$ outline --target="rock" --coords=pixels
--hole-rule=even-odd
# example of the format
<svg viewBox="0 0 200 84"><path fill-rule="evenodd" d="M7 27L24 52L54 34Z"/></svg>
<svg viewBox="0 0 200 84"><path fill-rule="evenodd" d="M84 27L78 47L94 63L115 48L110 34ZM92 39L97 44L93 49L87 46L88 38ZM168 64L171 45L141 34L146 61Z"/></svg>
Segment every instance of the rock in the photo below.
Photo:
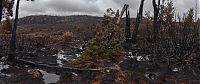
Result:
<svg viewBox="0 0 200 84"><path fill-rule="evenodd" d="M29 72L27 73L33 76L33 78L39 78L43 76L43 75L40 71L39 69L30 69L26 72Z"/></svg>

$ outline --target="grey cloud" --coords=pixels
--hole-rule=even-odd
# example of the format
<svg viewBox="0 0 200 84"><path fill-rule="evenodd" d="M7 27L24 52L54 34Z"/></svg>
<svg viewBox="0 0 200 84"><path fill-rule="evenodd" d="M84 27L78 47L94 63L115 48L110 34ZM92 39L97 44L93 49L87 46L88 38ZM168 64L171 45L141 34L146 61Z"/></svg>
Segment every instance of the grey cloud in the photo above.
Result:
<svg viewBox="0 0 200 84"><path fill-rule="evenodd" d="M20 17L22 17L30 15L44 14L49 15L67 15L86 14L93 15L102 16L107 8L113 8L114 10L121 9L125 3L129 4L130 6L131 15L134 17L135 17L138 8L140 3L140 0L36 0L33 2L28 2L25 0L21 0L20 7ZM185 12L191 8L195 6L195 0L173 0L177 10L180 14ZM145 11L152 11L152 7L153 9L151 2L153 0L145 0L144 12Z"/></svg>
<svg viewBox="0 0 200 84"><path fill-rule="evenodd" d="M54 0L49 0L49 2L45 3L45 7L46 6L49 8L58 12L66 11L71 12L82 12L95 13L99 13L100 10L99 9L97 5L93 4L93 1L91 0L89 0L89 2L84 1L86 0L58 0L60 1Z"/></svg>

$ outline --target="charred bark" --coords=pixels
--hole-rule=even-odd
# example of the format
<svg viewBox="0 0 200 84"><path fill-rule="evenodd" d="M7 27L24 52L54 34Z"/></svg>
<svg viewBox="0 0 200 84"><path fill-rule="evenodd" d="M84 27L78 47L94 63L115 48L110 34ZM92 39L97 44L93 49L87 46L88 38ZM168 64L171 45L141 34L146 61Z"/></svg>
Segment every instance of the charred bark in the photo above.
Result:
<svg viewBox="0 0 200 84"><path fill-rule="evenodd" d="M117 23L118 24L120 24L121 20L122 17L124 13L127 9L129 6L128 4L125 4L118 18Z"/></svg>
<svg viewBox="0 0 200 84"><path fill-rule="evenodd" d="M70 67L66 67L54 66L56 65L53 66L48 64L38 63L22 59L14 59L13 62L20 65L29 65L31 67L35 67L45 69L51 69L59 71L69 71L74 72L89 71L98 71L113 70L120 70L120 67L117 65L108 67L98 68L92 69L80 68Z"/></svg>
<svg viewBox="0 0 200 84"><path fill-rule="evenodd" d="M158 25L159 27L158 22L158 17L160 9L160 0L158 0L158 4L157 6L156 0L152 0L152 2L154 10L154 19L153 23L154 33L154 37L153 35L154 39L155 40L156 40L158 35L157 35L159 31L159 29Z"/></svg>
<svg viewBox="0 0 200 84"><path fill-rule="evenodd" d="M141 23L143 12L144 0L141 0L140 8L139 9L139 13L137 14L135 26L135 30L133 31L132 40L133 44L136 44L137 36L140 23Z"/></svg>
<svg viewBox="0 0 200 84"><path fill-rule="evenodd" d="M10 47L9 52L8 61L12 61L15 57L16 53L15 55L16 51L16 33L18 20L19 10L19 6L20 0L17 0L16 11L14 22L13 24L12 35L10 42Z"/></svg>
<svg viewBox="0 0 200 84"><path fill-rule="evenodd" d="M0 0L0 23L1 23L3 12L3 0Z"/></svg>
<svg viewBox="0 0 200 84"><path fill-rule="evenodd" d="M125 36L126 42L129 43L131 42L131 38L130 27L130 14L128 10L126 8L126 23Z"/></svg>

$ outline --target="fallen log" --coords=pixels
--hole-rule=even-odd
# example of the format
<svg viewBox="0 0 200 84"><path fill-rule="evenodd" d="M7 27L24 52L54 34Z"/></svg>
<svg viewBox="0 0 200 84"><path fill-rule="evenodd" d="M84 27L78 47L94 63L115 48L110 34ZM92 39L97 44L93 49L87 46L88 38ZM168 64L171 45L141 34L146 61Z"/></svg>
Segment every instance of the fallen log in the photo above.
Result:
<svg viewBox="0 0 200 84"><path fill-rule="evenodd" d="M13 60L13 62L19 64L24 65L28 65L32 67L36 67L44 69L52 69L58 71L66 71L75 72L90 71L102 71L111 70L115 70L119 71L120 69L119 65L117 65L109 67L100 68L94 69L88 69L80 68L70 67L66 67L54 66L46 64L38 63L22 59L17 59Z"/></svg>

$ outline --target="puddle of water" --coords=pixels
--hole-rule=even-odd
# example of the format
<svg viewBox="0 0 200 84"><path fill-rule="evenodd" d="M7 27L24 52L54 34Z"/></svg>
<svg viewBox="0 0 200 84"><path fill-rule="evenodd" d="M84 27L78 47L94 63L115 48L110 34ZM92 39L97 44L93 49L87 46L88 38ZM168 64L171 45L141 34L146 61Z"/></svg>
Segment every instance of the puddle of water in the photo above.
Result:
<svg viewBox="0 0 200 84"><path fill-rule="evenodd" d="M8 74L1 73L0 75L8 77L12 77L10 76L12 75Z"/></svg>
<svg viewBox="0 0 200 84"><path fill-rule="evenodd" d="M150 55L141 56L136 54L137 61L150 61L150 57L149 59Z"/></svg>
<svg viewBox="0 0 200 84"><path fill-rule="evenodd" d="M0 62L0 71L4 69L8 69L10 66L6 64L5 64L2 62Z"/></svg>
<svg viewBox="0 0 200 84"><path fill-rule="evenodd" d="M157 77L155 73L145 73L145 77L152 80L155 80Z"/></svg>
<svg viewBox="0 0 200 84"><path fill-rule="evenodd" d="M78 74L74 72L71 73L75 76L78 76Z"/></svg>
<svg viewBox="0 0 200 84"><path fill-rule="evenodd" d="M52 55L57 57L57 61L56 59L58 65L61 67L65 64L62 63L63 60L67 61L68 60L67 55L63 54L65 52L62 50L59 52L58 53L58 54Z"/></svg>
<svg viewBox="0 0 200 84"><path fill-rule="evenodd" d="M28 66L30 65L25 65L26 68L30 67Z"/></svg>
<svg viewBox="0 0 200 84"><path fill-rule="evenodd" d="M79 50L83 50L83 46L82 45L78 47Z"/></svg>
<svg viewBox="0 0 200 84"><path fill-rule="evenodd" d="M74 56L73 55L69 55L61 54L65 51L60 51L62 52L58 52L58 54L52 56L56 56L57 58L57 63L61 68L64 64L61 62L63 61L67 61L72 60L70 59Z"/></svg>
<svg viewBox="0 0 200 84"><path fill-rule="evenodd" d="M58 53L58 54L52 55L57 57L57 59L62 60L67 60L65 61L71 60L69 59L73 57L73 55L69 55L65 54L66 53L62 50L59 52Z"/></svg>
<svg viewBox="0 0 200 84"><path fill-rule="evenodd" d="M141 56L137 56L137 61L149 61L150 59L148 55L144 56L145 57Z"/></svg>
<svg viewBox="0 0 200 84"><path fill-rule="evenodd" d="M132 56L133 56L133 53L132 52L128 52L129 55Z"/></svg>
<svg viewBox="0 0 200 84"><path fill-rule="evenodd" d="M66 54L65 51L61 50L56 54L52 56L58 57L57 58L57 63L61 68L64 64L61 62L64 61L71 61L69 60L73 61L76 57L80 57L80 54L70 55Z"/></svg>
<svg viewBox="0 0 200 84"><path fill-rule="evenodd" d="M75 57L80 57L82 55L78 54L74 54L77 56Z"/></svg>
<svg viewBox="0 0 200 84"><path fill-rule="evenodd" d="M172 71L174 72L178 72L180 70L177 68L173 68Z"/></svg>
<svg viewBox="0 0 200 84"><path fill-rule="evenodd" d="M59 81L60 80L60 76L55 74L49 73L45 72L47 71L41 70L40 71L43 75L44 82L47 84L55 83Z"/></svg>
<svg viewBox="0 0 200 84"><path fill-rule="evenodd" d="M62 60L67 60L66 55L59 53L57 55L57 59Z"/></svg>
<svg viewBox="0 0 200 84"><path fill-rule="evenodd" d="M44 51L46 50L46 48L42 48L39 50Z"/></svg>
<svg viewBox="0 0 200 84"><path fill-rule="evenodd" d="M141 56L138 56L137 59L137 61L143 61L145 59Z"/></svg>
<svg viewBox="0 0 200 84"><path fill-rule="evenodd" d="M59 67L63 67L64 64L63 64L61 60L57 60L57 63Z"/></svg>
<svg viewBox="0 0 200 84"><path fill-rule="evenodd" d="M132 55L134 54L131 52L127 52L128 56L128 57L133 59L136 58L138 62L139 61L150 61L150 57L149 59L150 55L141 56L136 53L136 55Z"/></svg>
<svg viewBox="0 0 200 84"><path fill-rule="evenodd" d="M6 64L3 63L5 62L0 62L0 71L1 71L4 69L8 69L10 66ZM1 72L0 73L0 75L7 76L5 77L10 77L12 75L8 74L5 74Z"/></svg>
<svg viewBox="0 0 200 84"><path fill-rule="evenodd" d="M132 52L128 52L128 57L131 58L136 58L136 56L134 56Z"/></svg>

